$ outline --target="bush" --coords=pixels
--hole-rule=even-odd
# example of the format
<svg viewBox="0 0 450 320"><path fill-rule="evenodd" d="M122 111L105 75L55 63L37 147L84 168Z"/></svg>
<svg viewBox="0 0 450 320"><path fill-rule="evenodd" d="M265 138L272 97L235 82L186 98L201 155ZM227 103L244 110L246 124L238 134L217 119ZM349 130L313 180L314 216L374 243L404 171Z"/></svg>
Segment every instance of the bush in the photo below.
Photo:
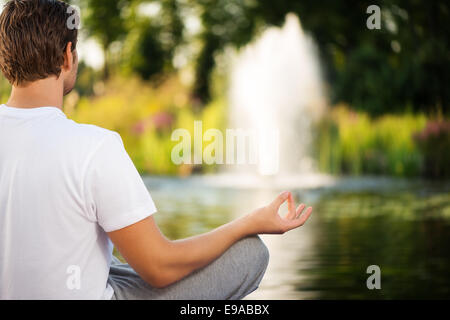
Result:
<svg viewBox="0 0 450 320"><path fill-rule="evenodd" d="M319 167L322 171L338 174L351 174L355 175L366 174L382 174L398 176L416 176L420 174L422 165L421 153L413 138L413 134L424 127L426 123L425 115L387 115L374 119L370 117L365 113L352 111L342 105L334 108L330 115L319 126L316 144Z"/></svg>
<svg viewBox="0 0 450 320"><path fill-rule="evenodd" d="M118 77L110 79L105 85L100 95L88 97L83 97L72 103L73 97L79 97L76 92L67 97L65 103L65 111L68 117L80 123L88 123L116 131L121 135L128 153L139 171L144 174L185 175L191 173L194 168L191 165L177 166L171 160L171 150L178 142L171 141L171 135L174 129L181 128L187 129L193 137L194 120L201 120L205 131L209 128L223 128L224 110L225 102L221 99L215 100L203 108L201 112L195 113L189 97L191 90L182 84L176 75L168 78L161 84L156 86L132 77L124 78ZM215 166L205 166L194 169L205 172L215 170Z"/></svg>
<svg viewBox="0 0 450 320"><path fill-rule="evenodd" d="M414 137L422 153L424 159L423 166L423 172L427 177L436 178L446 178L450 177L450 121L429 121L425 129L415 135Z"/></svg>

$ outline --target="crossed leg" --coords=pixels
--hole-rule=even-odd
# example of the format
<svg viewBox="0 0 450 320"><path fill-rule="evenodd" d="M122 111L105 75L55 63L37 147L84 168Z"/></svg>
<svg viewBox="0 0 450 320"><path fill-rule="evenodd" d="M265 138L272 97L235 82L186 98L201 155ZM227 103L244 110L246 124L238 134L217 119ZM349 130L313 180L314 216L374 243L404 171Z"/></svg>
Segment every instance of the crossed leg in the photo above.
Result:
<svg viewBox="0 0 450 320"><path fill-rule="evenodd" d="M257 235L240 240L227 250L224 254L207 266L194 272L185 278L167 287L158 289L151 286L141 279L137 273L127 264L122 264L115 257L111 266L108 282L114 290L114 295L112 299L121 300L206 300L237 300L243 298L258 288L260 282L266 270L269 258L268 249Z"/></svg>

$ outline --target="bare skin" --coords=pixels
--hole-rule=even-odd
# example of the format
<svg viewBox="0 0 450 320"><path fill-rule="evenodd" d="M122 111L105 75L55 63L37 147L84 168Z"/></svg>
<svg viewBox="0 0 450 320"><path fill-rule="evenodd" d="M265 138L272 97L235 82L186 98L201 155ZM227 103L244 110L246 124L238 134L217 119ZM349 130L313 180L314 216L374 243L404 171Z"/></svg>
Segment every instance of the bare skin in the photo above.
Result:
<svg viewBox="0 0 450 320"><path fill-rule="evenodd" d="M13 86L10 97L6 105L11 107L22 108L33 108L45 106L51 106L56 107L62 110L63 102L63 97L67 94L74 88L77 76L78 62L77 54L76 50L72 51L72 43L69 42L66 49L64 63L61 69L61 73L59 77L54 76L50 77L30 83L25 83L18 86Z"/></svg>
<svg viewBox="0 0 450 320"><path fill-rule="evenodd" d="M204 234L181 240L171 241L163 235L152 217L147 218L123 229L108 233L109 237L130 265L146 282L155 287L162 288L182 279L196 270L209 264L220 256L236 242L248 236L259 234L282 234L302 226L308 219L312 212L312 207L306 208L303 203L296 208L291 192L283 192L269 204L214 230ZM53 106L62 110L64 96L72 90L76 81L78 62L76 50L72 51L72 45L69 41L64 56L64 61L60 77L55 76L30 83L13 86L7 105L11 107L22 108L36 108L46 106ZM283 218L279 213L279 208L286 200L288 205L288 213Z"/></svg>

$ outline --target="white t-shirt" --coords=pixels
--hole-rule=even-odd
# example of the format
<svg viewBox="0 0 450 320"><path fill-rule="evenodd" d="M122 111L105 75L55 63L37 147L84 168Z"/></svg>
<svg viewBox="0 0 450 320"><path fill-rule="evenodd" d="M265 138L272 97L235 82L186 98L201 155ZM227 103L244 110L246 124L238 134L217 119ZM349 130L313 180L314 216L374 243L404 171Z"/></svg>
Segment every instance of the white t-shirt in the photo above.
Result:
<svg viewBox="0 0 450 320"><path fill-rule="evenodd" d="M125 149L121 138L118 133L92 125L80 124L68 119L62 111L55 107L44 107L29 109L16 108L0 105L0 299L111 299L114 290L107 284L113 246L106 233L132 225L156 212L154 203L139 174Z"/></svg>

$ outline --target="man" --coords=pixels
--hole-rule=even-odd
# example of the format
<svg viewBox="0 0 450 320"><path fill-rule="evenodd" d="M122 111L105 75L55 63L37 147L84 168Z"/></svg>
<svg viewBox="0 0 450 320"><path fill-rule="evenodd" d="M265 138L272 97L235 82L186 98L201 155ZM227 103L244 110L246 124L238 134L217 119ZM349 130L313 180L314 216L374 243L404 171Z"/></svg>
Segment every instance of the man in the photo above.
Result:
<svg viewBox="0 0 450 320"><path fill-rule="evenodd" d="M162 235L152 216L156 208L134 165L125 150L119 134L96 126L76 123L68 119L62 111L63 96L72 90L76 80L78 63L77 50L77 30L68 28L69 11L67 4L54 0L12 0L6 4L0 18L0 68L13 87L10 98L5 105L0 105L0 299L240 299L256 289L264 274L268 261L268 250L256 234L281 234L304 224L313 210L302 205L295 210L291 193L286 192L281 194L270 204L208 233L187 239L172 242ZM121 264L112 258L112 242L130 264ZM281 217L277 210L287 200L289 211L286 217Z"/></svg>

